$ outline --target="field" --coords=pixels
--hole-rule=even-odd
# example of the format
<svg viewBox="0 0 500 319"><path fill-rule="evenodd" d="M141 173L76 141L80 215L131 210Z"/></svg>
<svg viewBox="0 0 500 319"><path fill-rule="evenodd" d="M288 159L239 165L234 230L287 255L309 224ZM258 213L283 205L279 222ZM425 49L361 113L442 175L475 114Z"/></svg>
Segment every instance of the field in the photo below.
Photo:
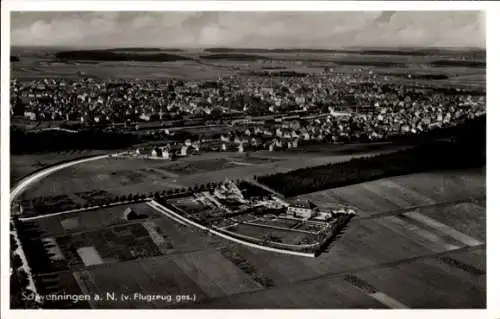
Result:
<svg viewBox="0 0 500 319"><path fill-rule="evenodd" d="M166 169L169 171L179 174L184 175L188 174L201 173L223 169L230 168L239 167L228 159L220 158L218 159L208 160L204 160L185 162L178 162L161 167Z"/></svg>
<svg viewBox="0 0 500 319"><path fill-rule="evenodd" d="M299 222L295 220L283 219L275 219L271 220L266 220L264 223L267 225L284 228L286 228L290 229L295 227L298 223ZM256 221L256 223L259 223L261 221Z"/></svg>
<svg viewBox="0 0 500 319"><path fill-rule="evenodd" d="M264 241L269 235L273 242L274 241L281 242L289 244L299 244L308 234L298 232L288 231L276 229L264 228L252 225L244 224L240 224L231 229L231 231L241 235L259 239Z"/></svg>
<svg viewBox="0 0 500 319"><path fill-rule="evenodd" d="M130 221L124 218L124 213L127 208L131 209L139 215L143 215L145 219L153 219L161 216L160 214L144 204L133 204L131 205L124 205L98 209L81 213L72 213L37 219L37 225L46 236L51 236L60 235L65 233L84 232L99 230L105 228L126 224Z"/></svg>
<svg viewBox="0 0 500 319"><path fill-rule="evenodd" d="M102 151L90 151L74 152L67 152L23 155L11 155L11 160L12 164L11 169L11 181L16 182L28 175L32 172L57 163L86 156L99 155L103 153Z"/></svg>
<svg viewBox="0 0 500 319"><path fill-rule="evenodd" d="M75 79L82 73L102 79L117 77L124 79L157 79L179 78L195 80L215 79L219 76L246 75L252 72L280 72L289 71L310 74L322 72L326 68L334 68L335 72L351 74L354 69L369 68L389 81L396 82L412 82L416 81L437 86L466 86L485 87L485 57L477 56L472 62L448 61L460 59L464 52L434 52L428 56L419 53L383 52L364 52L357 49L343 52L255 52L247 51L210 53L197 50L177 51L174 54L191 60L158 62L152 61L79 61L57 62L51 55L56 52L48 52L48 57L42 57L31 51L13 47L13 54L20 56L20 61L12 64L13 77L28 80L53 77ZM414 73L414 78L408 80L407 73ZM156 52L142 52L142 54L153 56Z"/></svg>
<svg viewBox="0 0 500 319"><path fill-rule="evenodd" d="M43 183L39 183L29 187L18 199L23 200L55 196L63 194L77 201L83 200L76 194L93 191L105 191L113 197L138 193L154 192L203 184L213 181L221 181L227 178L251 178L257 174L283 172L307 166L319 165L332 162L344 161L353 157L349 155L320 155L312 153L294 154L284 154L265 152L259 152L254 156L232 153L223 154L219 153L204 153L198 156L192 156L172 161L165 161L141 159L120 159L110 158L84 163L58 171L44 179ZM12 167L14 171L19 167L29 171L26 163L36 162L31 155L12 157ZM354 156L365 156L372 153L368 151Z"/></svg>
<svg viewBox="0 0 500 319"><path fill-rule="evenodd" d="M372 308L481 308L485 306L485 170L472 170L457 172L435 172L396 177L299 196L310 199L324 208L339 205L353 206L359 213L329 251L314 259L266 252L235 244L176 223L143 204L131 205L132 209L147 216L143 220L125 221L122 217L125 206L41 219L37 222L45 237L54 239L64 260L65 267L37 273L38 278L50 278L57 289L78 290L89 294L110 292L130 294L130 299L120 301L106 300L89 302L93 308L120 308L124 307L147 308L192 307L211 308ZM134 293L170 295L173 300L149 300ZM181 302L172 301L179 295L190 295ZM244 225L247 235L253 235L252 226ZM40 188L50 187L50 183L41 183ZM84 302L70 306L85 307ZM51 248L53 255L57 257L57 249ZM112 164L114 170L121 164Z"/></svg>
<svg viewBox="0 0 500 319"><path fill-rule="evenodd" d="M329 250L315 259L267 252L236 244L175 222L145 204L126 205L36 219L22 225L32 245L27 252L40 293L109 294L116 297L77 303L65 302L46 305L55 308L191 308L404 308L486 308L486 183L484 170L434 172L395 177L297 196L311 201L325 209L340 205L354 208L358 214ZM193 60L166 62L137 62L127 61L105 62L55 62L52 56L39 57L37 52L14 51L21 61L12 64L12 77L24 80L51 78L78 79L83 74L99 78L143 79L215 79L219 76L247 75L255 71L318 73L329 67L337 74L350 74L361 69L370 70L386 82L414 84L423 83L437 87L485 87L486 71L483 58L476 58L477 65L444 63L439 60L457 59L458 53L342 52L239 52L240 56L208 52L174 51ZM258 152L250 155L230 153L204 153L172 162L137 159L108 159L87 163L62 170L32 186L19 196L21 200L44 199L46 203L57 205L76 203L81 204L97 196L110 197L188 187L229 178L238 179L349 160L353 157L393 150L404 146L386 145L326 147L322 145L285 152ZM34 171L58 162L102 152L88 151L75 153L55 153L11 156L11 181L17 181ZM248 235L263 234L255 226L241 225L239 230ZM134 220L124 218L125 208L130 208L142 217ZM280 227L293 227L290 222L274 221ZM272 230L279 236L291 236L291 232ZM200 133L200 128L190 128L189 133ZM147 299L154 294L162 295L156 300ZM201 209L190 204L189 210Z"/></svg>

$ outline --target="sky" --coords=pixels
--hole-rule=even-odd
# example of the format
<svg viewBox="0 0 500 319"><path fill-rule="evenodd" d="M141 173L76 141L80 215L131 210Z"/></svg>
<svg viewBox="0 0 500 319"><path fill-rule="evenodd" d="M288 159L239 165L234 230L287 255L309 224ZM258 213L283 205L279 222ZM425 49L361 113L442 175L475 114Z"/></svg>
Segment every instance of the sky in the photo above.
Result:
<svg viewBox="0 0 500 319"><path fill-rule="evenodd" d="M95 48L99 47L160 47L183 48L228 47L261 48L318 48L367 47L470 47L485 48L485 17L481 12L461 11L436 11L432 12L416 11L381 12L371 11L353 11L349 12L13 12L11 16L11 44L15 46L69 46Z"/></svg>

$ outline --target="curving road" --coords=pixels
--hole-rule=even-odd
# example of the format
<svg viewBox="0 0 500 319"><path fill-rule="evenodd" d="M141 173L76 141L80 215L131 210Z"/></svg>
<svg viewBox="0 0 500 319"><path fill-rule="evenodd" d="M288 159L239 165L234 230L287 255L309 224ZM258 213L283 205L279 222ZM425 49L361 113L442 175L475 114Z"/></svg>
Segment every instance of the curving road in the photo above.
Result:
<svg viewBox="0 0 500 319"><path fill-rule="evenodd" d="M12 205L13 201L27 188L33 184L39 181L45 177L55 172L71 166L77 165L86 162L93 161L106 158L111 155L112 156L116 156L122 153L116 153L118 154L103 155L82 159L60 164L55 166L49 167L45 169L35 173L25 178L20 182L11 190L10 197L10 204ZM22 246L15 229L11 229L11 234L13 234L18 246L17 250L15 251L20 257L22 261L22 265L21 267L27 274L29 282L27 288L33 291L37 297L36 298L37 301L41 301L37 291L33 280L32 273L23 250Z"/></svg>

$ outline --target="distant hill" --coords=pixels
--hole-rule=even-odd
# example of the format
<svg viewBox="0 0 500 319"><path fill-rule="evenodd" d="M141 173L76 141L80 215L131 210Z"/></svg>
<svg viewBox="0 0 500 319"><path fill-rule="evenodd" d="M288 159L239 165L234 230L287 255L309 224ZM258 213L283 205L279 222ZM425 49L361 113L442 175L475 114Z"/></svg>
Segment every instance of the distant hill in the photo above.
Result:
<svg viewBox="0 0 500 319"><path fill-rule="evenodd" d="M208 48L204 49L204 52L211 53L232 53L236 52L243 53L328 53L332 54L341 53L355 53L365 55L392 55L415 56L429 56L433 55L451 57L456 56L454 57L466 56L475 59L486 59L486 51L482 49L461 49L431 48L357 48L335 49L329 49L285 48L275 48L271 49L259 48L221 48Z"/></svg>
<svg viewBox="0 0 500 319"><path fill-rule="evenodd" d="M176 48L163 48L143 47L145 48L139 47L118 47L120 48L116 48L106 49L106 51L117 52L124 52L122 51L131 52L183 52L184 50Z"/></svg>
<svg viewBox="0 0 500 319"><path fill-rule="evenodd" d="M131 61L154 62L179 61L182 60L192 60L191 58L175 54L163 53L129 53L106 50L79 50L75 51L61 51L56 53L55 56L57 59L66 61L75 60L105 61Z"/></svg>
<svg viewBox="0 0 500 319"><path fill-rule="evenodd" d="M214 60L224 60L243 61L251 61L269 59L269 57L258 55L249 54L241 53L226 53L222 54L216 54L204 55L200 56L201 59Z"/></svg>
<svg viewBox="0 0 500 319"><path fill-rule="evenodd" d="M436 67L463 67L482 68L486 68L486 62L480 61L473 61L453 60L438 60L430 63L431 66Z"/></svg>

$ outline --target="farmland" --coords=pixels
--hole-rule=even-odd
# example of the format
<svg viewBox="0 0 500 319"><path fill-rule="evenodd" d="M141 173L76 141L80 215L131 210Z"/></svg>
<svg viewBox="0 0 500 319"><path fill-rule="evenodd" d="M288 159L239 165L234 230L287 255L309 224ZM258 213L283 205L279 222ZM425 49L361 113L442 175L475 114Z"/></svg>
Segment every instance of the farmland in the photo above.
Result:
<svg viewBox="0 0 500 319"><path fill-rule="evenodd" d="M413 53L403 54L397 51L381 52L359 50L312 52L274 52L270 51L254 52L249 49L241 49L237 52L226 50L215 52L204 52L199 50L153 51L149 52L107 51L106 54L127 54L139 57L139 61L121 61L114 59L89 61L79 60L58 60L55 56L56 52L48 52L43 58L21 48L14 48L14 54L20 56L20 61L13 64L13 76L22 79L35 79L52 77L74 79L82 73L99 78L113 78L118 76L122 79L166 79L170 78L195 79L214 79L219 75L224 76L239 75L279 68L272 71L287 72L320 73L325 68L333 68L339 73L352 73L353 69L371 67L375 73L386 77L388 81L403 81L401 74L413 73L416 77L411 80L445 87L451 85L485 87L485 66L484 57L477 55L474 61L463 61L442 63L443 59L449 59L455 56L460 56L461 52L436 52L428 56ZM168 56L168 61L150 61L156 56L161 59ZM463 77L468 77L465 82Z"/></svg>
<svg viewBox="0 0 500 319"><path fill-rule="evenodd" d="M485 244L484 240L485 212L484 204L485 188L484 169L425 173L390 178L302 195L298 198L310 199L321 207L344 205L355 208L358 213L344 234L329 251L314 259L270 253L235 244L174 222L143 204L129 206L144 216L144 220L130 221L123 220L123 211L127 206L105 208L96 211L39 219L37 223L45 238L54 238L65 261L62 268L37 270L37 276L44 279L50 272L59 289L76 290L91 294L108 292L150 295L191 295L182 302L168 301L164 298L151 301L139 296L125 301L106 301L72 304L73 307L116 308L130 307L139 308L201 307L206 308L280 308L382 308L401 307L426 308L437 306L448 308L485 307ZM130 165L126 160L106 160L72 168L81 176L91 176L88 170L117 171ZM42 192L52 178L62 178L67 172L61 171L61 177L56 174L27 192ZM156 161L131 160L140 170L147 165L156 166ZM103 186L101 180L98 185L114 190L116 186ZM412 287L410 294L406 287Z"/></svg>
<svg viewBox="0 0 500 319"><path fill-rule="evenodd" d="M332 185L288 194L287 200L306 199L326 210L339 206L352 207L357 214L328 250L315 259L264 251L240 245L174 221L164 213L144 203L133 203L40 217L16 223L39 292L43 294L60 293L113 295L117 298L79 302L47 303L48 308L329 308L484 308L486 304L486 196L485 169L440 169L429 172L391 177L332 188ZM12 65L12 77L25 80L46 78L75 79L83 74L102 79L206 79L263 72L319 73L330 67L337 73L353 74L355 69L368 69L388 83L426 84L436 87L464 87L485 88L485 65L482 57L471 63L442 63L443 56L413 53L413 55L375 52L196 52L175 50L147 53L177 55L185 58L166 62L142 61L56 61L51 55L41 58L30 53L20 54L20 61ZM133 158L107 158L63 169L27 188L18 198L36 215L48 210L63 210L139 193L148 194L175 189L187 189L226 179L246 179L334 163L345 162L353 158L395 151L408 146L389 143L365 145L313 145L283 152L264 151L246 154L207 152L170 161ZM59 162L103 152L96 150L89 151L18 155L11 156L11 180L17 181L32 172ZM309 225L298 226L294 221L275 219L262 222L275 229L241 223L231 230L246 236L281 238L282 242L298 243ZM186 197L170 201L193 216L207 208ZM192 128L184 130L193 134L202 132L223 133L228 127ZM335 176L332 170L325 169L320 175ZM135 218L127 218L127 208L136 213ZM312 178L306 171L299 179ZM139 54L131 50L119 54ZM277 185L288 186L287 182L279 181Z"/></svg>

